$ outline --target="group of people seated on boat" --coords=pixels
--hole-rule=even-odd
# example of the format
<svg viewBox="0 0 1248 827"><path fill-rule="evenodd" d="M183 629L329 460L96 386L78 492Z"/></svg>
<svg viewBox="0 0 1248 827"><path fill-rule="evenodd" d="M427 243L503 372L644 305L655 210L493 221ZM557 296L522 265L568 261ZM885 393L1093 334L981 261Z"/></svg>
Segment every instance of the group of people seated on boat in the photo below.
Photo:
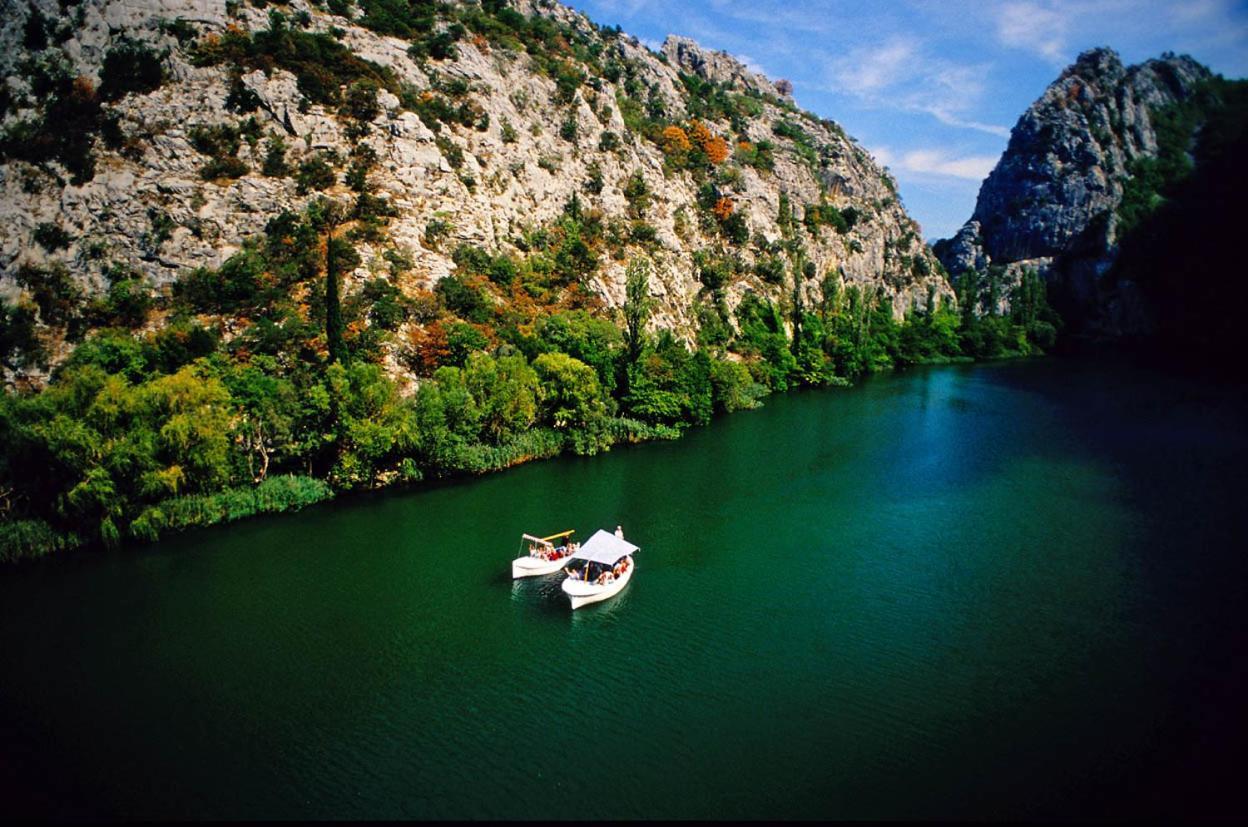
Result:
<svg viewBox="0 0 1248 827"><path fill-rule="evenodd" d="M630 558L626 557L620 560L611 567L600 564L592 564L588 562L581 570L573 566L567 566L564 570L572 580L582 580L600 585L606 585L612 583L626 572L630 565Z"/></svg>
<svg viewBox="0 0 1248 827"><path fill-rule="evenodd" d="M545 561L552 561L562 559L574 553L579 548L579 544L575 543L569 543L565 546L553 547L546 545L531 545L529 551L530 556L538 558Z"/></svg>

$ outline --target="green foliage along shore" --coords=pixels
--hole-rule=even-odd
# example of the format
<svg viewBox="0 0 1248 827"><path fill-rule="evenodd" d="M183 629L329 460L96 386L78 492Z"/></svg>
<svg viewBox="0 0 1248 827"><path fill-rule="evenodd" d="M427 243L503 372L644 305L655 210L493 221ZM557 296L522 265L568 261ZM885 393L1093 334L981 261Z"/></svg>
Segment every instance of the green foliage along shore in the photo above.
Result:
<svg viewBox="0 0 1248 827"><path fill-rule="evenodd" d="M219 269L187 272L161 307L167 318L153 333L110 326L86 336L41 392L5 393L0 400L0 476L8 517L0 531L0 559L14 560L78 545L156 539L168 532L308 505L342 492L461 473L481 473L568 451L590 455L622 442L677 437L683 427L709 422L713 415L754 407L764 395L797 387L844 384L863 374L905 365L1039 353L1044 335L1036 315L1046 313L1042 285L1025 279L1010 317L971 312L979 297L965 296L962 309L933 299L897 323L889 301L829 276L819 306L779 305L749 293L735 310L735 331L714 291L708 289L698 343L692 349L668 332L649 333L649 264L643 256L630 262L624 312L612 319L581 289L576 267L561 273L558 263L570 243L596 242L596 229L569 215L532 246L531 256L500 269L496 255L464 252L461 267L421 301L371 282L359 293L341 297L326 288L326 271L355 263L350 234L322 198L301 215L283 214ZM389 345L423 378L412 392L402 392L379 363ZM393 328L413 315L426 320L400 343ZM227 316L241 323L242 332L227 339L220 331ZM489 280L506 269L506 286Z"/></svg>

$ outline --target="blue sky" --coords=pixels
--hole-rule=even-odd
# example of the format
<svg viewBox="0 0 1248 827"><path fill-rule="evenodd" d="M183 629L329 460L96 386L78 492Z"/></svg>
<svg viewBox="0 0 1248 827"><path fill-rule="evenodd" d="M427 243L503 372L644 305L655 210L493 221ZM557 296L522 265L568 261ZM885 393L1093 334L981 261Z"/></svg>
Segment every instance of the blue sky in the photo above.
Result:
<svg viewBox="0 0 1248 827"><path fill-rule="evenodd" d="M692 37L706 47L728 51L772 77L792 80L798 105L838 122L898 177L904 202L930 240L951 235L971 214L980 183L1006 146L1009 130L1026 108L1079 52L1096 46L1109 45L1130 65L1169 51L1189 54L1227 77L1248 76L1248 2L1217 0L1162 2L1158 0L1001 0L997 2L895 0L891 3L838 0L564 0L602 25L616 25L657 48L668 32Z"/></svg>

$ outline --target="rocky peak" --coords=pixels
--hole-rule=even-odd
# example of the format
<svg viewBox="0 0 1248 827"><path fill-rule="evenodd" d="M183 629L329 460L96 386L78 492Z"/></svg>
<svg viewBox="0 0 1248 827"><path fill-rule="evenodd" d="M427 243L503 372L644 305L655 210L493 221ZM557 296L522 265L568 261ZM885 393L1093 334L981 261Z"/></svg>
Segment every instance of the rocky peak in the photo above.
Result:
<svg viewBox="0 0 1248 827"><path fill-rule="evenodd" d="M1079 295L1082 302L1093 302L1097 280L1107 271L1116 251L1116 213L1134 162L1158 153L1157 112L1189 99L1211 74L1208 69L1187 56L1168 55L1126 68L1113 49L1099 48L1083 52L1024 113L1015 126L1005 153L982 185L972 218L954 238L939 244L938 253L953 276L971 269L981 272L994 265L1016 279L1023 269L1033 268Z"/></svg>
<svg viewBox="0 0 1248 827"><path fill-rule="evenodd" d="M727 52L706 49L691 38L669 34L662 45L661 52L673 65L686 72L712 82L728 84L746 90L767 94L776 94L779 90L787 96L791 94L791 85L783 86L783 81L774 83L760 73L754 71Z"/></svg>
<svg viewBox="0 0 1248 827"><path fill-rule="evenodd" d="M1055 85L1060 84L1072 76L1099 83L1114 82L1120 79L1125 72L1125 68L1118 53L1110 47L1098 47L1082 52L1072 64L1063 71Z"/></svg>

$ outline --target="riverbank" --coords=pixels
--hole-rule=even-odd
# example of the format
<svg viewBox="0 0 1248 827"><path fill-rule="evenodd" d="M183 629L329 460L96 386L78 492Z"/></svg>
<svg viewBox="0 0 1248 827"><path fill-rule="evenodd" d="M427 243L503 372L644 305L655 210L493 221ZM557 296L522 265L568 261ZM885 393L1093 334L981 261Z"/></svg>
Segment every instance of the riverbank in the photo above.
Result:
<svg viewBox="0 0 1248 827"><path fill-rule="evenodd" d="M169 498L149 507L132 523L129 540L150 543L191 529L238 521L256 515L295 512L307 506L338 498L350 492L337 490L323 480L303 475L279 475L249 486L234 487L212 493ZM499 445L477 444L466 446L458 461L446 469L440 478L483 475L533 461L548 459L568 453L577 453L577 435L540 427L520 434ZM59 530L42 520L19 520L0 523L0 565L41 558L49 554L104 545L97 539L85 538L77 533ZM681 438L684 428L652 424L617 416L607 421L605 429L609 440L601 450L623 445ZM368 491L422 483L423 474L407 477L397 472L381 476ZM935 357L922 364L928 366L975 363L972 357Z"/></svg>
<svg viewBox="0 0 1248 827"><path fill-rule="evenodd" d="M148 506L128 527L126 540L147 544L196 528L235 522L255 515L289 513L355 492L418 485L426 478L418 469L405 475L401 470L379 475L365 488L338 489L323 479L297 474L275 475L252 485L230 487L216 492L172 497ZM536 460L545 460L569 453L582 454L609 450L614 446L680 438L691 422L676 426L649 423L623 417L611 417L592 436L593 451L583 450L588 434L539 427L514 435L500 444L475 443L461 446L457 456L445 463L437 479L486 475ZM0 564L12 564L61 552L110 545L103 540L56 528L45 521L36 519L0 522ZM974 364L978 360L968 356L935 356L914 366ZM853 382L828 382L824 385L853 387ZM1035 358L1043 354L1033 353L1003 358ZM743 410L763 404L758 397ZM791 390L807 387L799 384Z"/></svg>
<svg viewBox="0 0 1248 827"><path fill-rule="evenodd" d="M153 542L188 530L241 520L252 516L294 512L308 506L343 496L349 492L337 491L325 481L308 476L282 475L266 479L254 486L236 487L208 494L189 495L164 500L146 509L131 525L131 539L140 542ZM444 478L492 473L532 461L552 458L575 450L574 436L549 429L538 429L516 436L503 445L468 445L459 467L444 473ZM0 563L13 563L94 545L76 533L59 531L44 521L25 520L0 523ZM611 441L608 447L681 437L681 430L616 417L606 425ZM421 483L422 479L407 479L397 473L384 476L369 491Z"/></svg>

